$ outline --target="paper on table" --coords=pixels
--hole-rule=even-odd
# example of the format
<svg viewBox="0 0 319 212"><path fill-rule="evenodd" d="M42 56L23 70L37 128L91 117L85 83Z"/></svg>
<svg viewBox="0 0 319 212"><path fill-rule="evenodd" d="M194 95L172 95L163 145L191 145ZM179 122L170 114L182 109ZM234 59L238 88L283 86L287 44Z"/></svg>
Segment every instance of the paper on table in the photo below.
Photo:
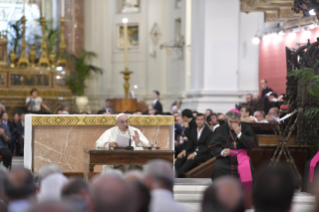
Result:
<svg viewBox="0 0 319 212"><path fill-rule="evenodd" d="M116 140L116 141L118 145L118 147L125 147L129 146L129 138L122 135L118 134Z"/></svg>

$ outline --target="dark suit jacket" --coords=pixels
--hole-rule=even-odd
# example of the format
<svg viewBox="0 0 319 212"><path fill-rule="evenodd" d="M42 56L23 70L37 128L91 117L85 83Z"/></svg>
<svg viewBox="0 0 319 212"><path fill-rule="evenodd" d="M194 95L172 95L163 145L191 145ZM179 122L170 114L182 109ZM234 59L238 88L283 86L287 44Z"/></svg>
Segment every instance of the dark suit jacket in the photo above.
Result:
<svg viewBox="0 0 319 212"><path fill-rule="evenodd" d="M24 134L24 127L21 122L20 120L19 122L15 123L16 127L16 131L19 136L25 135Z"/></svg>
<svg viewBox="0 0 319 212"><path fill-rule="evenodd" d="M213 133L207 125L204 125L204 128L199 139L197 139L197 128L193 128L190 134L190 139L185 149L187 153L192 153L196 151L196 152L198 156L199 155L206 155L210 156L210 151L209 144L211 140ZM198 148L197 152L196 150L197 148Z"/></svg>
<svg viewBox="0 0 319 212"><path fill-rule="evenodd" d="M197 129L197 125L195 120L196 120L195 116L189 123L189 125L187 129L186 127L183 133L186 137L188 137L189 140L190 138L190 134L193 129Z"/></svg>
<svg viewBox="0 0 319 212"><path fill-rule="evenodd" d="M153 104L153 109L159 112L163 112L162 105L158 99L154 105Z"/></svg>

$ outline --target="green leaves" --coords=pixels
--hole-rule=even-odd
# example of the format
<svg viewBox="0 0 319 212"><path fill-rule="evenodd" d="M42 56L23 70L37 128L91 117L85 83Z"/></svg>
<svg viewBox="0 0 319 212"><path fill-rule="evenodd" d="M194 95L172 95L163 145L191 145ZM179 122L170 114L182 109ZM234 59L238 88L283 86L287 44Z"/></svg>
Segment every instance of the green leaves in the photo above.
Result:
<svg viewBox="0 0 319 212"><path fill-rule="evenodd" d="M21 41L23 37L23 33L22 26L23 26L21 20L17 20L19 21L13 21L9 22L9 24L10 32L9 32L11 39L10 44L13 45L14 49L13 49L16 54L18 53L18 49L21 45L20 46L20 41Z"/></svg>
<svg viewBox="0 0 319 212"><path fill-rule="evenodd" d="M81 54L79 58L76 55L68 53L67 56L73 61L73 65L75 70L75 72L70 74L67 79L67 84L72 91L72 93L79 96L83 96L84 94L84 89L86 88L85 81L90 75L92 73L102 74L103 70L100 68L93 65L92 64L92 59L97 58L97 54L93 52L87 51L83 49Z"/></svg>
<svg viewBox="0 0 319 212"><path fill-rule="evenodd" d="M302 83L305 83L307 86L307 90L309 94L319 98L319 75L316 74L313 70L307 69L301 69L299 70L295 70L288 74L288 76L294 77L300 79L301 79Z"/></svg>

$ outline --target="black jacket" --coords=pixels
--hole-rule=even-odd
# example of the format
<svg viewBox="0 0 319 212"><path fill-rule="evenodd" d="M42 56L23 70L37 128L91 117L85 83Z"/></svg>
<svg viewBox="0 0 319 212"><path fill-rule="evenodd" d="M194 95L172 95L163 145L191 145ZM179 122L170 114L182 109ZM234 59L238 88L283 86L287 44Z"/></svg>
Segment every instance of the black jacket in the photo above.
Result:
<svg viewBox="0 0 319 212"><path fill-rule="evenodd" d="M189 141L188 141L187 145L184 150L186 150L187 153L191 153L196 152L198 156L199 155L202 155L209 154L210 151L209 144L211 140L213 133L207 125L204 125L204 128L199 139L197 139L198 132L197 131L197 127L192 129L192 130L190 133ZM198 149L198 150L195 149L199 148Z"/></svg>
<svg viewBox="0 0 319 212"><path fill-rule="evenodd" d="M189 140L190 138L190 134L193 129L197 129L197 125L195 120L196 120L195 116L189 123L188 127L186 128L185 129L183 133Z"/></svg>
<svg viewBox="0 0 319 212"><path fill-rule="evenodd" d="M158 99L154 105L153 104L153 109L157 111L158 112L163 112L162 105Z"/></svg>

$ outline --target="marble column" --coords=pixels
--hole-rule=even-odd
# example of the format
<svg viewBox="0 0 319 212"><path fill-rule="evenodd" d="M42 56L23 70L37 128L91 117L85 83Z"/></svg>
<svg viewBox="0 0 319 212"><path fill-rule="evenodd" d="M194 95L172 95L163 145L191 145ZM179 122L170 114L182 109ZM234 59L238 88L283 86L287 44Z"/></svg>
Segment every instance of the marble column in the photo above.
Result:
<svg viewBox="0 0 319 212"><path fill-rule="evenodd" d="M240 1L236 0L218 1L220 0L202 0L200 1L192 1L192 23L191 46L191 60L190 83L190 88L187 94L187 99L183 101L183 108L188 108L195 109L202 112L209 108L217 112L226 112L230 109L234 108L235 104L244 99L247 92L240 89L239 67L240 61L240 46L241 40L240 35L241 25L247 23L241 23ZM258 73L258 61L257 63L255 72ZM258 55L258 45L255 49Z"/></svg>

